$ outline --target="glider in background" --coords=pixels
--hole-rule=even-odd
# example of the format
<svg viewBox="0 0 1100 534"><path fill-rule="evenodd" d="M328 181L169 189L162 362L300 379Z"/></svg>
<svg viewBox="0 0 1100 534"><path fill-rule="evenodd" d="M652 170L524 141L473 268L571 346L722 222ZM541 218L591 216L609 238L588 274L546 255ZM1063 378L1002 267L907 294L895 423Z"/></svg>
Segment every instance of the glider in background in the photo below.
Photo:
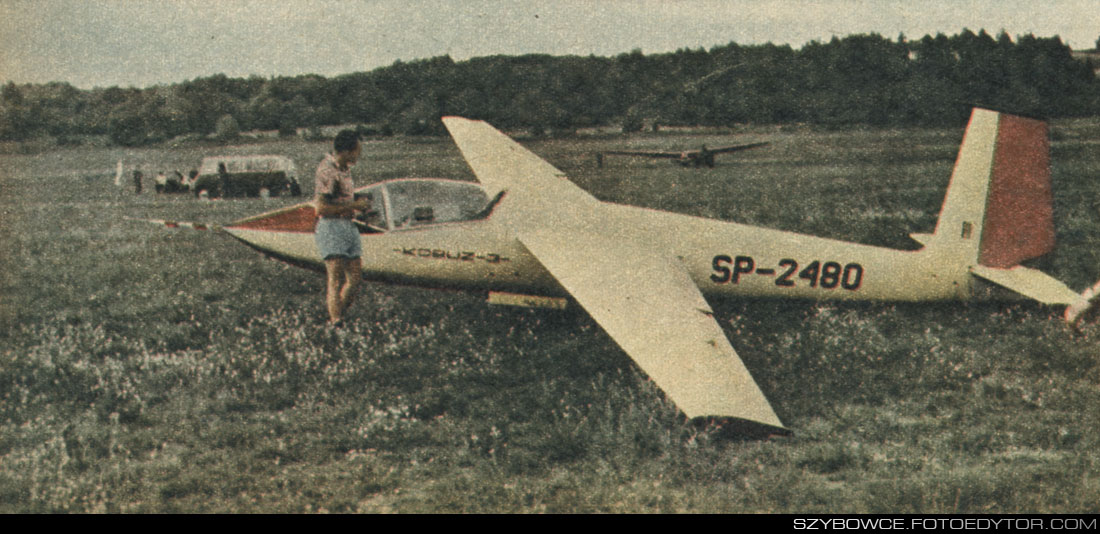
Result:
<svg viewBox="0 0 1100 534"><path fill-rule="evenodd" d="M715 155L734 152L765 146L770 143L764 142L757 143L738 145L709 149L704 145L698 150L670 151L605 151L597 154L597 161L602 166L603 155L620 155L667 159L686 167L691 166L698 168L704 165L711 168L715 167Z"/></svg>

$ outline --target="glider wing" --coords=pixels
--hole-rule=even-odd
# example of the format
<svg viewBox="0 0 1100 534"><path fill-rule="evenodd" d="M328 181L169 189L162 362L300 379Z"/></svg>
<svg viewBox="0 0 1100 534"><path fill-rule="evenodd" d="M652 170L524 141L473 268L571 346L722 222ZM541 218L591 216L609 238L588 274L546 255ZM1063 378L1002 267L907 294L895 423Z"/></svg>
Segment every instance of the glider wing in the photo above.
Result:
<svg viewBox="0 0 1100 534"><path fill-rule="evenodd" d="M644 151L606 151L602 154L611 155L620 155L646 157L657 158L664 158L673 159L682 157L684 153L678 152ZM688 151L691 152L698 152L696 151Z"/></svg>
<svg viewBox="0 0 1100 534"><path fill-rule="evenodd" d="M770 143L764 142L756 143L722 147L714 149L708 149L708 152L716 154L734 152L756 148L768 145Z"/></svg>
<svg viewBox="0 0 1100 534"><path fill-rule="evenodd" d="M490 191L505 191L505 197L493 215L519 240L688 417L734 417L783 428L780 421L715 320L711 308L679 261L630 236L606 234L608 218L614 216L602 203L571 182L560 171L486 123L449 116L443 120L475 174Z"/></svg>
<svg viewBox="0 0 1100 534"><path fill-rule="evenodd" d="M709 305L679 262L607 237L552 230L522 232L518 237L524 245L639 366L689 418L710 416L739 418L782 428L782 424L716 321Z"/></svg>

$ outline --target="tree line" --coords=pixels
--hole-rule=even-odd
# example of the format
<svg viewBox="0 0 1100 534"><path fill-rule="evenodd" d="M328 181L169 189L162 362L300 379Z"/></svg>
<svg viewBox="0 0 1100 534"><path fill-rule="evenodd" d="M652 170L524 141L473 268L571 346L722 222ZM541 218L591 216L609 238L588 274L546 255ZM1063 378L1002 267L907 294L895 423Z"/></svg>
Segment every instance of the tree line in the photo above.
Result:
<svg viewBox="0 0 1100 534"><path fill-rule="evenodd" d="M647 55L638 50L612 57L531 55L481 57L455 63L449 56L393 64L373 70L328 78L317 76L229 78L223 74L144 89L115 87L78 90L67 83L7 84L0 90L0 140L23 140L50 135L62 142L90 135L106 135L115 144L137 146L185 136L234 136L238 130L276 130L289 136L299 129L335 124L360 124L365 133L442 134L441 115L458 115L487 120L499 127L528 129L534 133L568 133L580 127L621 125L628 131L650 125L710 125L804 123L832 126L861 125L886 126L960 124L975 104L1045 118L1100 115L1100 86L1092 60L1077 60L1059 37L1011 36L965 30L955 36L928 35L916 41L865 34L808 43L798 50L785 45L728 45Z"/></svg>

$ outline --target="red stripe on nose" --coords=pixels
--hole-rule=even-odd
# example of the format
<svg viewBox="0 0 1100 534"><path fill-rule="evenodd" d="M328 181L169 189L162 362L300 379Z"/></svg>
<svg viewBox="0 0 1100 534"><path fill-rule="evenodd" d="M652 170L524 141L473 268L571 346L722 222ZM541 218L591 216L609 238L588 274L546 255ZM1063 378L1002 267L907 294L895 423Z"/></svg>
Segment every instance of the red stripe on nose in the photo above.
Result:
<svg viewBox="0 0 1100 534"><path fill-rule="evenodd" d="M283 210L242 220L234 223L226 228L235 228L256 230L286 232L313 233L316 217L313 205L305 204Z"/></svg>

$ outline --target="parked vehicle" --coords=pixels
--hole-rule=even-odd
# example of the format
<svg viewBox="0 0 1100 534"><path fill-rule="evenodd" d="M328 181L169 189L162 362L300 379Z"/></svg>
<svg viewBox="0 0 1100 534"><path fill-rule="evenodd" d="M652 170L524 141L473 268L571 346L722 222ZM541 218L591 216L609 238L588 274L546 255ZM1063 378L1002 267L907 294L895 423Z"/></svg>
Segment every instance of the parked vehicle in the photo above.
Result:
<svg viewBox="0 0 1100 534"><path fill-rule="evenodd" d="M289 157L274 155L250 155L246 156L217 156L203 158L198 175L191 185L191 191L197 196L205 195L210 197L273 196L288 194L295 196L301 196L301 188L297 178L297 171L294 163Z"/></svg>

